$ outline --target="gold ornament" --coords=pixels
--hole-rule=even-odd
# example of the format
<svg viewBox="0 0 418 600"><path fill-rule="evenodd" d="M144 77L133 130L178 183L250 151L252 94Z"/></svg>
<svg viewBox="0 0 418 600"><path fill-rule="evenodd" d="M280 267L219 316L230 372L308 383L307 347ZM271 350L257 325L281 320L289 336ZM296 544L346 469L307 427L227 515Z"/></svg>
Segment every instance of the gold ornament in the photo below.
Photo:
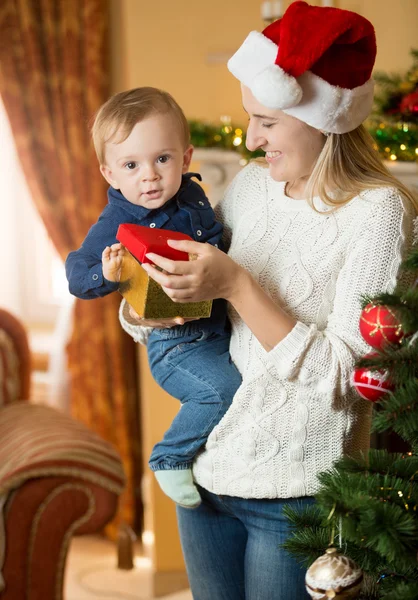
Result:
<svg viewBox="0 0 418 600"><path fill-rule="evenodd" d="M338 600L344 599L345 600L358 598L362 587L363 573L361 569L349 558L339 554L336 548L331 547L327 549L325 554L317 559L308 570L305 577L306 589L310 596L315 600L325 600L334 598Z"/></svg>

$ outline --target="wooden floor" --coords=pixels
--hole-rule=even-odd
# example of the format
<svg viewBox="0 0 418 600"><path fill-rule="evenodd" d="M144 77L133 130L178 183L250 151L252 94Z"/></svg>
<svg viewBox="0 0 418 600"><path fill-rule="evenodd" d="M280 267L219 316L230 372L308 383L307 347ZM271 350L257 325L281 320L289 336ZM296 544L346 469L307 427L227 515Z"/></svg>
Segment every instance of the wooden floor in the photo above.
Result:
<svg viewBox="0 0 418 600"><path fill-rule="evenodd" d="M152 589L151 566L149 559L142 557L138 554L135 559L135 569L124 571L116 569L117 559L115 544L99 536L73 537L67 563L64 600L95 600L99 598L111 600L153 600ZM160 600L193 600L190 591L183 591L178 593L160 597Z"/></svg>

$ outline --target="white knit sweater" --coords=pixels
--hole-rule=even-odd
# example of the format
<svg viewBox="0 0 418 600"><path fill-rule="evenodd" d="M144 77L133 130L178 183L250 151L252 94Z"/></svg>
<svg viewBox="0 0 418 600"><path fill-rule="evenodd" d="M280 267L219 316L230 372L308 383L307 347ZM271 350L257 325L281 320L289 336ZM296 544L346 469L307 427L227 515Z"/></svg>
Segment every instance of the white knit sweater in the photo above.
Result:
<svg viewBox="0 0 418 600"><path fill-rule="evenodd" d="M197 482L214 493L249 498L281 498L313 495L318 489L317 474L326 469L342 454L368 448L372 404L360 398L350 384L354 361L371 350L359 334L360 295L372 295L394 288L400 265L412 244L414 211L395 188L384 188L366 191L333 213L319 199L315 199L316 208L329 214L318 214L303 200L294 200L284 195L284 184L272 180L267 169L253 162L236 176L217 212L230 242L229 255L248 270L273 299L298 321L293 330L268 353L232 308L229 313L232 325L231 356L244 379L228 412L209 437L205 448L195 460L194 475ZM122 305L121 324L137 341L146 342L147 329L130 325L124 318Z"/></svg>

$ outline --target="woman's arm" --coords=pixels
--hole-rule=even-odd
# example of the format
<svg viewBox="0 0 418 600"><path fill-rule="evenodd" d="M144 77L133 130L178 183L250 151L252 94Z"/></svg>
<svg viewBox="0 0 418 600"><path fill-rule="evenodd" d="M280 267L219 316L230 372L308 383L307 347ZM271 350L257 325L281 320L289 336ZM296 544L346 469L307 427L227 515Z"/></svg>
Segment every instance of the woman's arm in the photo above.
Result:
<svg viewBox="0 0 418 600"><path fill-rule="evenodd" d="M350 378L355 361L370 349L362 339L358 328L362 295L372 297L395 286L401 264L411 246L414 213L408 206L404 207L399 194L393 190L378 190L375 198L370 198L371 208L365 215L361 229L351 243L340 271L335 276L335 292L330 300L332 307L326 327L321 329L314 323L295 322L276 304L265 293L244 269L236 264L229 257L198 244L172 243L179 249L195 253L198 260L185 263L176 263L151 255L150 259L174 275L161 274L149 264L147 271L164 286L166 293L176 301L197 300L219 297L227 298L233 305L267 352L266 359L275 367L277 378L287 381L298 378L313 389L333 391L333 395L344 396L351 386Z"/></svg>

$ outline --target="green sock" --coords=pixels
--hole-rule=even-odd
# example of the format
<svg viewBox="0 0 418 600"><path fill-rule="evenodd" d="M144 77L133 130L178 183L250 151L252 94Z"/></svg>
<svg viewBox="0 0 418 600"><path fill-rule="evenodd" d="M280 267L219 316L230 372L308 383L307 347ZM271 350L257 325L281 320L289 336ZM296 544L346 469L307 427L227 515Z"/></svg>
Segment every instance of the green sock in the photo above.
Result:
<svg viewBox="0 0 418 600"><path fill-rule="evenodd" d="M193 481L192 469L182 469L178 470L158 470L154 472L157 480L164 493L181 506L187 508L196 508L201 502L201 497Z"/></svg>

